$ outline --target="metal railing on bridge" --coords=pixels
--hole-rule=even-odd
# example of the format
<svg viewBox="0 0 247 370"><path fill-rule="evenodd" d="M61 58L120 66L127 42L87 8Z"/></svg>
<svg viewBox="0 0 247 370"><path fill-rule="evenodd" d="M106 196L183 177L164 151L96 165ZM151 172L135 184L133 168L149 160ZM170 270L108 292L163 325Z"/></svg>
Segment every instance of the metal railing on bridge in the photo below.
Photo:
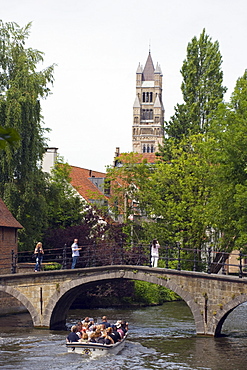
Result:
<svg viewBox="0 0 247 370"><path fill-rule="evenodd" d="M213 273L230 274L238 275L241 279L247 272L247 256L241 251L235 250L231 252L216 251L211 247L200 249L183 248L178 244L174 246L167 245L160 247L160 253L158 267L162 268L204 272L209 274ZM76 268L81 268L112 265L124 265L151 266L151 245L146 245L124 246L112 244L102 244L98 245L94 243L83 246L77 263ZM70 269L72 260L71 253L71 247L65 244L62 248L46 249L43 257L42 270L63 269ZM16 255L12 250L11 259L11 273L16 273L20 267L26 264L34 266L35 262L32 251L21 251ZM4 262L1 258L0 261L0 269Z"/></svg>

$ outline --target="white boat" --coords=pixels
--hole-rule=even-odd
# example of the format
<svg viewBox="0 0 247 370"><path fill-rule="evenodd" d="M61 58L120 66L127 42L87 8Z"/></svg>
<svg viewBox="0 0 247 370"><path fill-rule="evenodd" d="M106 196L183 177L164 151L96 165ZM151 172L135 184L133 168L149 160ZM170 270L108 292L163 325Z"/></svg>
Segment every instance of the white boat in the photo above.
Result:
<svg viewBox="0 0 247 370"><path fill-rule="evenodd" d="M69 353L77 353L82 355L91 356L103 356L109 354L116 354L120 352L123 348L125 344L125 341L127 337L128 333L126 333L126 334L122 340L113 344L108 345L99 343L85 342L67 342L66 345L67 348Z"/></svg>

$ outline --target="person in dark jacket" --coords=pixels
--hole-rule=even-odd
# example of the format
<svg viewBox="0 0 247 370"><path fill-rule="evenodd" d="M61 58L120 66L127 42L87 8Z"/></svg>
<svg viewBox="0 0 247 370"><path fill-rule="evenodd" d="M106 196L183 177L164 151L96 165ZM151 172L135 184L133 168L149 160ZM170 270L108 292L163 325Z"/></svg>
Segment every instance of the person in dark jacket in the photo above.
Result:
<svg viewBox="0 0 247 370"><path fill-rule="evenodd" d="M75 325L71 327L71 332L68 336L66 340L68 341L66 342L78 342L79 340L79 338L77 334L76 333L78 330L77 326Z"/></svg>

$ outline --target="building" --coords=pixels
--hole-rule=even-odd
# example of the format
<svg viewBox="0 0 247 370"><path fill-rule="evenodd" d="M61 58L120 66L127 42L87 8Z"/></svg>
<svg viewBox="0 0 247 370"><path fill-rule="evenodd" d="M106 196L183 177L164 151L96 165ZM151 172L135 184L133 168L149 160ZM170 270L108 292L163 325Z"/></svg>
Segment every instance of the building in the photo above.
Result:
<svg viewBox="0 0 247 370"><path fill-rule="evenodd" d="M22 225L15 219L2 200L0 198L0 251L1 259L0 270L0 274L6 274L11 273L12 263L17 253L18 240L17 231L22 228Z"/></svg>
<svg viewBox="0 0 247 370"><path fill-rule="evenodd" d="M58 152L58 148L52 147L47 147L43 157L42 168L43 172L47 172L47 173L51 174L52 169L53 169L57 159L58 155L57 150Z"/></svg>
<svg viewBox="0 0 247 370"><path fill-rule="evenodd" d="M142 153L154 153L158 151L159 145L163 143L164 133L164 109L162 101L162 72L158 62L155 69L152 59L150 51L144 68L139 64L136 74L136 96L133 108L132 146L133 152Z"/></svg>
<svg viewBox="0 0 247 370"><path fill-rule="evenodd" d="M109 193L109 189L105 187L105 180L106 174L101 172L86 169L74 166L70 166L71 169L70 174L71 181L70 182L73 187L81 197L85 201L90 204L97 205L107 205L107 196Z"/></svg>

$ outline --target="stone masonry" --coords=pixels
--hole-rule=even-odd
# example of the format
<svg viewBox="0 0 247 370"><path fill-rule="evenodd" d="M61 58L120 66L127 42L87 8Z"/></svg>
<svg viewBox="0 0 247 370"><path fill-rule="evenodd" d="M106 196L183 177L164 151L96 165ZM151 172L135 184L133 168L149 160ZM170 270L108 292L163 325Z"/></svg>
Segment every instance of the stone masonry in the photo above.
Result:
<svg viewBox="0 0 247 370"><path fill-rule="evenodd" d="M34 326L38 328L63 329L65 325L67 312L75 298L76 298L81 286L85 284L121 279L138 280L157 284L168 288L177 293L187 304L190 308L195 321L196 331L197 335L203 335L216 336L220 334L223 323L230 312L240 304L247 301L247 279L234 276L227 276L223 275L155 268L140 266L113 266L68 270L63 270L24 274L0 275L0 291L4 292L18 299L28 310L32 318Z"/></svg>

